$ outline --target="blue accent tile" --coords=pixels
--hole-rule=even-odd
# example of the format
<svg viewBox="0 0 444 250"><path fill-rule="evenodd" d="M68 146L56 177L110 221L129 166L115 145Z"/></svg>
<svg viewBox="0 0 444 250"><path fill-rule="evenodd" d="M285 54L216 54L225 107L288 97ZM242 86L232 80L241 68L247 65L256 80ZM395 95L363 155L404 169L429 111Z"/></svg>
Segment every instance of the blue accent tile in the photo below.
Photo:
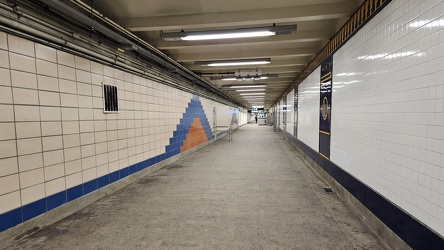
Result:
<svg viewBox="0 0 444 250"><path fill-rule="evenodd" d="M110 178L110 183L114 182L120 179L119 176L119 171L115 171L115 172L109 174Z"/></svg>
<svg viewBox="0 0 444 250"><path fill-rule="evenodd" d="M157 163L160 162L165 159L165 154L162 154L155 157Z"/></svg>
<svg viewBox="0 0 444 250"><path fill-rule="evenodd" d="M300 149L323 169L333 178L337 181L368 209L413 249L444 249L444 240L428 228L411 216L382 196L332 162L319 155L319 153L309 147L289 133L283 130L282 133L285 137Z"/></svg>
<svg viewBox="0 0 444 250"><path fill-rule="evenodd" d="M124 168L120 170L119 171L120 175L120 179L124 178L124 177L128 176L128 168Z"/></svg>
<svg viewBox="0 0 444 250"><path fill-rule="evenodd" d="M22 207L23 222L35 217L46 212L46 198L43 198L43 199L33 202Z"/></svg>
<svg viewBox="0 0 444 250"><path fill-rule="evenodd" d="M128 167L128 175L130 175L138 171L137 167L138 165L139 164L135 164Z"/></svg>
<svg viewBox="0 0 444 250"><path fill-rule="evenodd" d="M91 192L97 190L98 186L97 181L97 179L93 179L95 180L92 180L83 184L84 194L90 193Z"/></svg>
<svg viewBox="0 0 444 250"><path fill-rule="evenodd" d="M98 188L104 187L105 186L109 184L110 182L110 178L108 174L104 176L98 178Z"/></svg>
<svg viewBox="0 0 444 250"><path fill-rule="evenodd" d="M148 163L146 159L145 161L139 162L137 167L138 171L142 170L148 167Z"/></svg>
<svg viewBox="0 0 444 250"><path fill-rule="evenodd" d="M21 223L22 223L22 209L20 208L18 208L11 211L1 214L0 215L0 232L4 231Z"/></svg>
<svg viewBox="0 0 444 250"><path fill-rule="evenodd" d="M154 158L150 158L149 160L148 158L148 166L152 166L154 163Z"/></svg>
<svg viewBox="0 0 444 250"><path fill-rule="evenodd" d="M207 118L198 96L193 95L183 116L176 126L177 130L173 132L173 137L169 139L169 144L165 148L165 153L148 159L123 169L119 170L83 184L71 188L43 199L6 213L0 215L0 232L21 223L23 220L27 220L78 198L86 194L94 191L129 175L146 168L181 153L180 148L182 147L187 134L195 118L199 119L203 127L205 133L208 139L212 139L213 135Z"/></svg>
<svg viewBox="0 0 444 250"><path fill-rule="evenodd" d="M136 171L137 172L141 170L144 169L145 161L141 161L143 162L140 162L136 164L135 163Z"/></svg>
<svg viewBox="0 0 444 250"><path fill-rule="evenodd" d="M67 202L67 196L66 191L62 191L62 192L57 193L47 197L46 200L46 206L47 211L51 210L64 204Z"/></svg>
<svg viewBox="0 0 444 250"><path fill-rule="evenodd" d="M78 186L73 187L67 190L67 200L68 202L78 198L83 195L83 187L82 185L78 185Z"/></svg>

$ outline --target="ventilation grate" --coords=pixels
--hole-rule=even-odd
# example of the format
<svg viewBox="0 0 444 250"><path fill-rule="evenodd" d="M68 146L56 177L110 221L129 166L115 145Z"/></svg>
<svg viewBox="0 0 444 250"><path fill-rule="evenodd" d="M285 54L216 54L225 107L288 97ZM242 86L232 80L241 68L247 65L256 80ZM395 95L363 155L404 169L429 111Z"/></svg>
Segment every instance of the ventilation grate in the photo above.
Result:
<svg viewBox="0 0 444 250"><path fill-rule="evenodd" d="M109 84L103 83L103 95L104 109L104 113L117 113L118 111L118 97L117 86Z"/></svg>

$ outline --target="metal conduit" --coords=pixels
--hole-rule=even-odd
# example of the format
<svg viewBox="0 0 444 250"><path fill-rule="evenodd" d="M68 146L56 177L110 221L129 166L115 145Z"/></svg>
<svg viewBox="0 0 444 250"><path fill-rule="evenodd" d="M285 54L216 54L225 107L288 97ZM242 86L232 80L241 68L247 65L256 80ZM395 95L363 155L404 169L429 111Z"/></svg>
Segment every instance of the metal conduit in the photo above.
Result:
<svg viewBox="0 0 444 250"><path fill-rule="evenodd" d="M85 22L92 23L94 24L96 30L102 32L123 44L128 44L135 48L138 48L139 52L167 68L176 69L178 74L200 85L209 91L214 92L235 103L240 106L242 106L237 100L219 90L211 84L192 72L169 57L157 49L106 17L90 6L78 0L69 0L73 3L80 7L85 11L91 14L98 19L99 19L118 31L121 32L137 42L137 44L112 31L90 18L80 13L59 1L55 0L40 0L64 14L70 16L74 15ZM137 45L139 44L143 45L143 47Z"/></svg>
<svg viewBox="0 0 444 250"><path fill-rule="evenodd" d="M196 93L215 101L231 106L242 106L224 93L217 89L217 94L224 99L220 99L216 97L214 91L208 89L199 82L199 86L204 87L208 93L186 85L174 78L165 75L164 72L157 72L152 68L137 60L130 58L124 58L117 60L123 56L110 51L100 46L101 54L92 50L71 42L65 39L59 34L53 33L60 33L73 39L75 34L61 29L39 19L7 4L0 3L0 8L9 11L10 13L19 17L21 22L15 20L10 16L0 13L0 23L7 27L11 27L13 29L2 28L11 33L63 50L67 50L72 53L83 55L97 61L104 62L109 65L117 67L125 71L129 71L138 75L173 87L187 92ZM48 28L44 30L29 26L23 23L32 23L32 22ZM128 64L128 60L141 68L134 67ZM102 53L104 51L113 56L107 56ZM87 45L98 47L91 43Z"/></svg>
<svg viewBox="0 0 444 250"><path fill-rule="evenodd" d="M105 16L82 1L80 0L69 0L76 4L84 10L92 14L97 18L105 22L126 35L127 35L139 43L145 46L150 50L153 51L161 57L169 62L192 76L198 80L204 82L214 89L218 91L219 90L191 71L175 61L169 57L153 46L136 36L132 33Z"/></svg>
<svg viewBox="0 0 444 250"><path fill-rule="evenodd" d="M84 48L80 46L70 43L65 40L40 32L40 31L10 19L4 17L0 15L0 24L4 24L13 28L1 28L10 33L23 37L30 38L28 34L34 35L38 34L43 40L33 38L32 40L36 40L49 46L53 45L49 43L63 45L64 49L69 48L68 52L79 52L90 57L94 59L99 59L100 62L105 62L105 64L112 65L120 69L131 72L143 77L148 78L179 89L189 92L191 90L182 87L174 82L169 80L165 78L157 77L151 74L147 74L147 72L131 66L123 62L116 61L111 58ZM23 32L17 31L19 30ZM195 90L192 91L196 92Z"/></svg>

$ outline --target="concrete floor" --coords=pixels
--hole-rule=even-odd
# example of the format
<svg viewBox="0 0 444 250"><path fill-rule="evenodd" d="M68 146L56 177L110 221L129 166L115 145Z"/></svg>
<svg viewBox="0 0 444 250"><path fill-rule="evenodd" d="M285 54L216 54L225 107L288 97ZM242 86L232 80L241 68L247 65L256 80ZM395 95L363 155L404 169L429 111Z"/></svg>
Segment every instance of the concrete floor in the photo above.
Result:
<svg viewBox="0 0 444 250"><path fill-rule="evenodd" d="M305 165L294 150L268 126L259 126L255 124L248 124L235 131L231 143L226 137L150 175L112 195L101 200L71 216L22 240L8 249L273 249L389 249L372 230L351 211L335 193L327 193L322 189L328 186Z"/></svg>

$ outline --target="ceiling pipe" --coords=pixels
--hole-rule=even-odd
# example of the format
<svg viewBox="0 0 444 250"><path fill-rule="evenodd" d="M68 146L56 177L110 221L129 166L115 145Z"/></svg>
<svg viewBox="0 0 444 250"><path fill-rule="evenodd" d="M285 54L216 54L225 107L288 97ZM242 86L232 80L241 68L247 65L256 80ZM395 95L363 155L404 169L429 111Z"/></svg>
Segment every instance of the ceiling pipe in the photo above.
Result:
<svg viewBox="0 0 444 250"><path fill-rule="evenodd" d="M191 80L199 84L208 89L221 95L236 104L242 106L237 100L226 94L222 92L217 88L212 85L211 83L206 81L199 76L194 73L172 59L153 46L138 37L132 33L105 16L82 1L78 0L70 0L70 1L96 17L96 18L101 20L120 32L121 32L145 47L151 52L144 51L144 49L133 42L129 41L129 44L133 44L140 49L142 49L142 53L147 53L147 55L151 55L162 58L175 68L178 69L177 73L189 79L191 76ZM49 4L53 3L60 4L60 1L54 0L42 0ZM90 24L91 20L92 19L88 19ZM96 21L95 24L99 24Z"/></svg>
<svg viewBox="0 0 444 250"><path fill-rule="evenodd" d="M191 81L190 88L186 88L182 87L177 84L174 84L175 87L181 89L188 89L188 92L192 92L201 94L213 100L227 104L231 106L234 105L242 106L237 100L216 88L185 68L150 45L123 28L119 26L99 13L80 1L71 1L90 13L95 15L102 20L106 20L106 23L111 23L114 28L118 28L118 30L135 39L141 44L153 50L161 56L158 56L126 38L121 35L116 33L108 28L86 16L74 9L64 4L60 1L50 0L41 0L41 2L45 3L66 16L74 18L84 25L88 26L93 25L94 29L111 38L124 46L129 46L145 56L166 68L166 72L177 73L181 76ZM210 93L204 94L192 87L193 83L205 88ZM55 42L64 46L74 46L75 44L70 43L65 40L61 39L62 41ZM82 51L82 53L89 54L87 49L80 46L75 46L74 50ZM13 2L21 3L25 6L29 5L29 1L13 0ZM103 60L105 59L110 60L107 57L96 53L97 57ZM18 8L14 8L14 12L21 17L23 13L22 12L18 13ZM162 77L157 77L159 82L164 82L166 80ZM43 33L32 33L38 37L42 37ZM117 64L115 60L118 56L108 63ZM190 72L190 74L177 68L183 68ZM35 17L27 16L31 19L32 17L36 22L40 22ZM21 28L27 27L24 25L16 22L17 26L24 26ZM55 28L60 32L68 33L59 28ZM222 100L217 100L216 95L224 99ZM118 66L126 68L124 63ZM74 33L69 33L69 36L74 37ZM146 78L145 70L137 70L143 72ZM226 103L226 101L230 102L231 104ZM6 6L11 8L11 6L6 5ZM27 32L32 32L28 30Z"/></svg>
<svg viewBox="0 0 444 250"><path fill-rule="evenodd" d="M110 57L78 45L57 36L47 33L41 31L43 30L34 28L7 17L3 11L0 15L0 22L3 26L1 29L17 36L23 37L52 47L86 57L87 57L93 60L101 62L105 64L114 66L125 71L131 72L143 77L154 80L179 89L189 92L197 92L203 96L215 99L211 96L203 92L188 88L183 87L167 77L158 76L153 72L151 72L134 67L123 61L116 60L116 57ZM28 17L32 17L21 11L21 20L29 23ZM0 4L1 9L5 9L7 6ZM221 102L228 105L233 105L227 102L219 100Z"/></svg>

